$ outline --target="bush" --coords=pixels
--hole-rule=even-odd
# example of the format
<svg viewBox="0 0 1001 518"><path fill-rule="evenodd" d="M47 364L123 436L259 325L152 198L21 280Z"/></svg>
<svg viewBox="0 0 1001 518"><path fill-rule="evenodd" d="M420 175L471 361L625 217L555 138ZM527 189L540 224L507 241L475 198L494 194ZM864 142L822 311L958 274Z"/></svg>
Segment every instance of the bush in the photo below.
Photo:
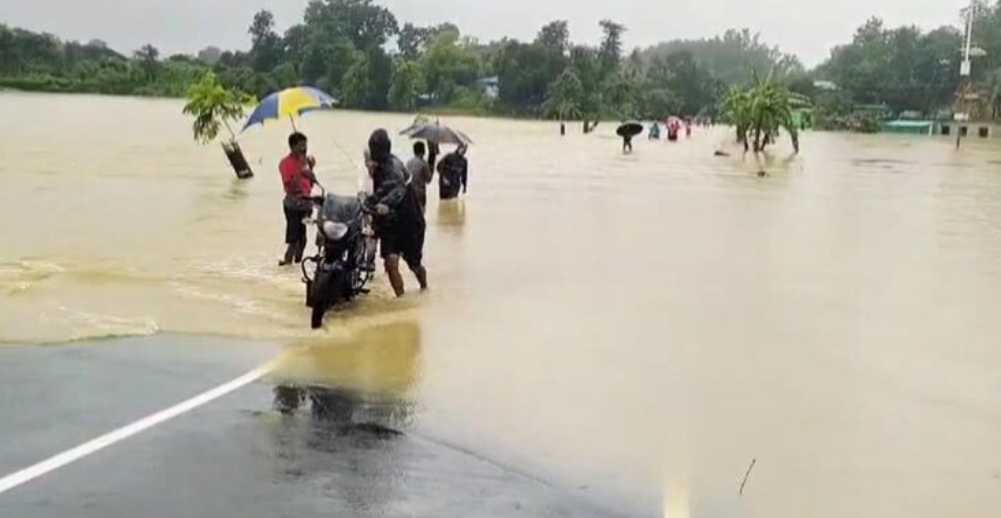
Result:
<svg viewBox="0 0 1001 518"><path fill-rule="evenodd" d="M484 116L491 113L492 103L486 99L479 93L467 87L460 86L453 89L448 103L439 109L434 111L440 113L445 112L466 114L471 115Z"/></svg>

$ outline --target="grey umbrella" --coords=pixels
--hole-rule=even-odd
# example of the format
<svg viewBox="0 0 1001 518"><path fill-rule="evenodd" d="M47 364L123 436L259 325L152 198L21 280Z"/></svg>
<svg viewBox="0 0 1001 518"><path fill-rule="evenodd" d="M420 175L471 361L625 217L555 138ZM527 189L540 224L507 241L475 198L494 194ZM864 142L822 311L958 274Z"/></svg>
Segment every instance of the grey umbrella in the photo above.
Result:
<svg viewBox="0 0 1001 518"><path fill-rule="evenodd" d="M413 139L425 140L432 143L441 144L468 145L474 143L467 135L460 131L454 130L446 126L436 123L432 124L422 124L411 126L400 133Z"/></svg>

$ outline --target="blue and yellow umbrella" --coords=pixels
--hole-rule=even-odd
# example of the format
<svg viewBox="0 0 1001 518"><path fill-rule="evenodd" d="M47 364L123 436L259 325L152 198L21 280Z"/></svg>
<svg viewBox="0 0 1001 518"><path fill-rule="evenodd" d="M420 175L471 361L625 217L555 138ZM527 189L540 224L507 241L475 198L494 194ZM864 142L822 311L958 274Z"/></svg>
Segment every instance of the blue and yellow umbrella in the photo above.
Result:
<svg viewBox="0 0 1001 518"><path fill-rule="evenodd" d="M338 102L332 96L316 88L303 86L290 88L269 95L261 102L250 116L243 130L257 124L262 124L269 120L279 120L287 118L291 120L294 128L294 119L308 111L333 107Z"/></svg>

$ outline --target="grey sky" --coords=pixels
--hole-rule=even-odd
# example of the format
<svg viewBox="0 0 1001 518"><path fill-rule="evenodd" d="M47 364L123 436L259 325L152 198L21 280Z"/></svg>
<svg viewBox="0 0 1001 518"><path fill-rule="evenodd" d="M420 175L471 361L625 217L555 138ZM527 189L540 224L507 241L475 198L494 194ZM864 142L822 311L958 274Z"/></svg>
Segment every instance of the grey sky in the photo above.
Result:
<svg viewBox="0 0 1001 518"><path fill-rule="evenodd" d="M531 39L542 24L555 19L569 19L574 41L596 42L599 37L598 20L608 17L625 24L628 28L627 46L644 46L668 39L711 36L731 27L747 27L760 32L766 40L800 56L809 66L824 60L832 46L849 38L855 28L871 15L882 16L888 25L915 24L927 29L958 22L958 10L968 2L961 0L686 0L540 0L376 0L391 9L401 22L423 24L452 21L466 33L487 41L507 35L521 39ZM281 29L300 20L306 0L1 0L0 23L51 32L63 38L82 40L101 38L120 51L128 51L150 42L166 53L193 52L212 44L223 48L244 48L249 45L246 29L254 12L265 7L275 13Z"/></svg>

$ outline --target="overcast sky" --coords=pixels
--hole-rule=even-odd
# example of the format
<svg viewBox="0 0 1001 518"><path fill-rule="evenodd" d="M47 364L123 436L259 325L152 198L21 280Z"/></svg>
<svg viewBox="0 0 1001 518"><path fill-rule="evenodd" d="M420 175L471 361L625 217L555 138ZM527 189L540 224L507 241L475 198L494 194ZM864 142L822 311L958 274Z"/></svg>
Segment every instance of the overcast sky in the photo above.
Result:
<svg viewBox="0 0 1001 518"><path fill-rule="evenodd" d="M395 14L401 23L432 24L447 20L457 24L465 33L486 40L508 36L530 40L542 24L555 19L568 19L574 41L595 43L599 38L598 21L607 17L627 25L626 46L645 46L669 39L711 36L731 27L748 27L761 33L765 40L799 56L808 65L814 65L826 58L831 47L850 38L855 28L872 15L882 16L888 25L915 24L925 29L958 22L959 9L968 2L959 0L504 0L376 0ZM300 20L307 0L0 0L0 23L53 33L65 39L84 40L100 38L119 51L130 51L150 42L164 53L193 53L211 44L224 48L245 48L249 45L246 29L254 13L263 8L274 12L281 30Z"/></svg>

